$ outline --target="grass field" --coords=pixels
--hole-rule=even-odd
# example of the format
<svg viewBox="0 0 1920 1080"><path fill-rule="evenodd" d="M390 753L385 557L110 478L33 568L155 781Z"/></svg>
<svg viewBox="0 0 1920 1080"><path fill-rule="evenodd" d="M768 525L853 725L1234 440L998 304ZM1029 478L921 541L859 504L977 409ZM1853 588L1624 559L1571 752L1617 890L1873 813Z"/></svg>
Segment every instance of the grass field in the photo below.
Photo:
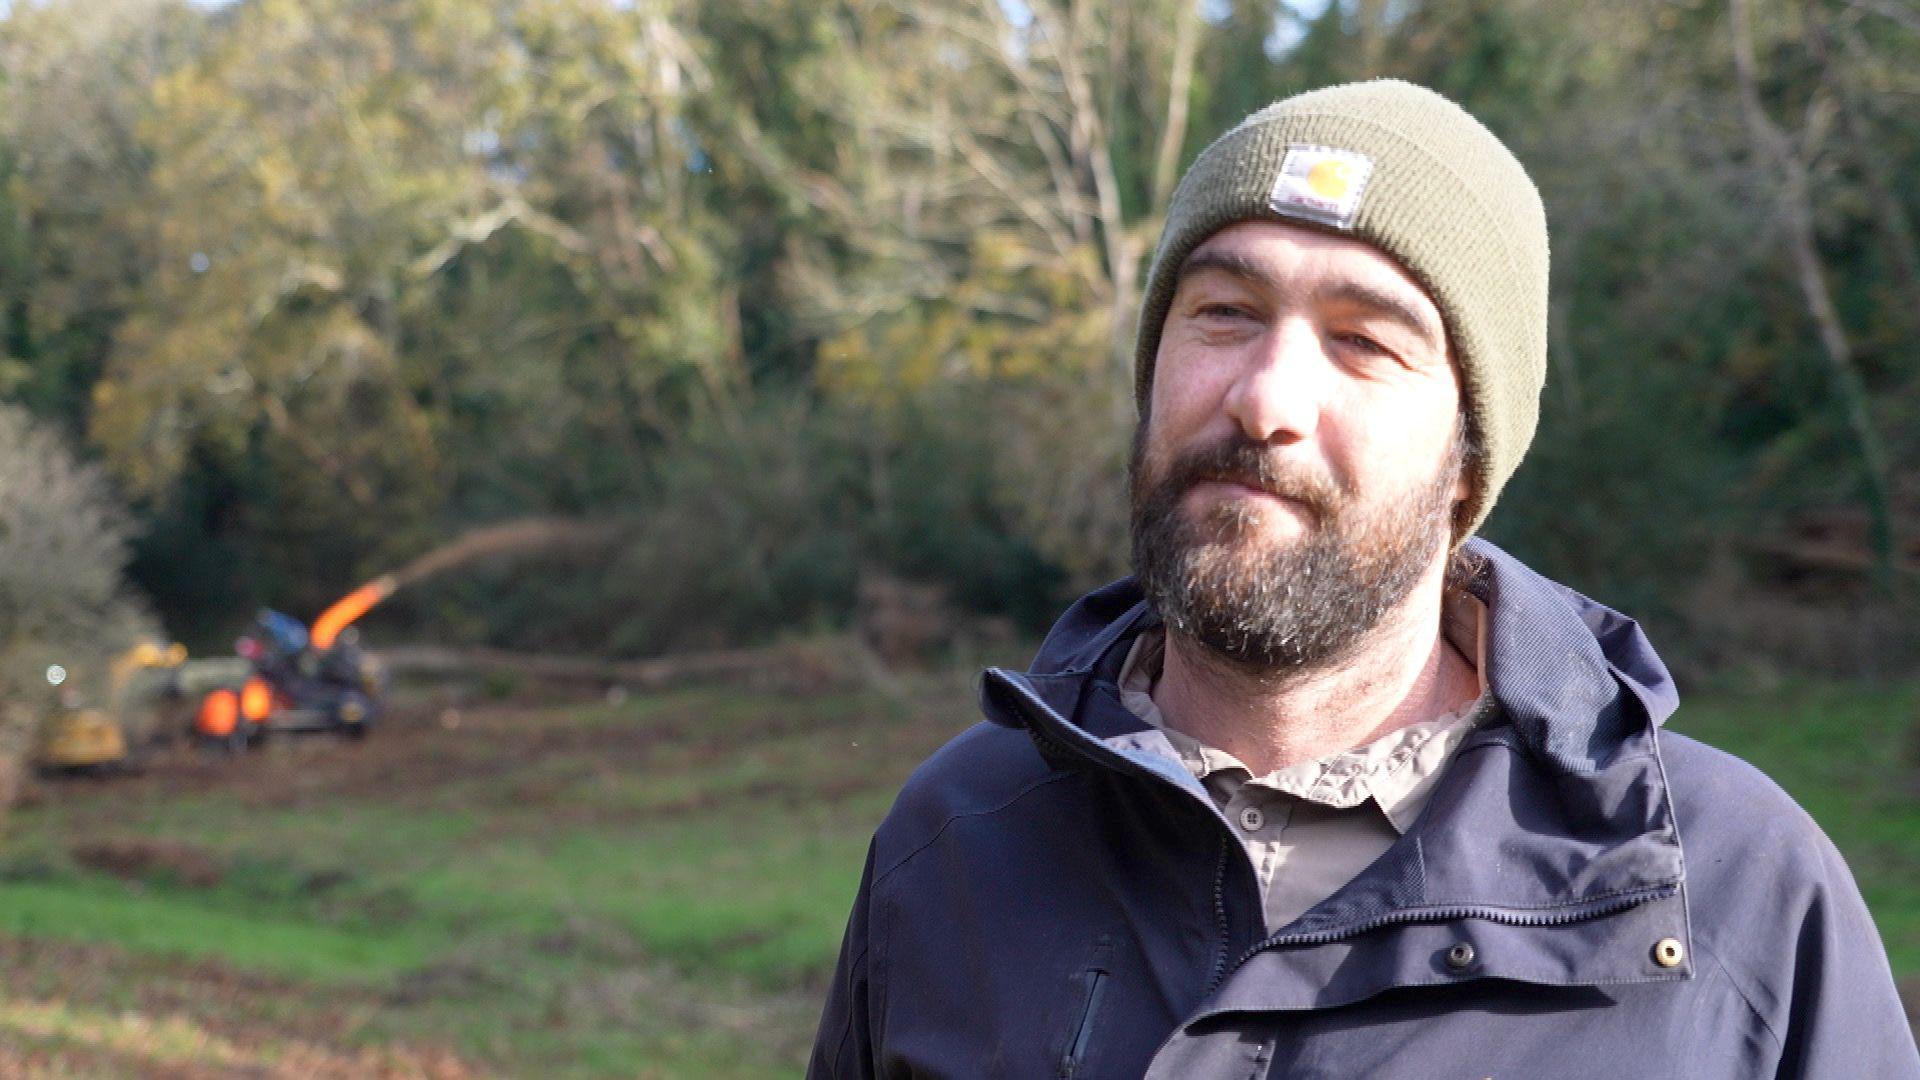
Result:
<svg viewBox="0 0 1920 1080"><path fill-rule="evenodd" d="M914 763L968 721L972 692L965 674L931 677L883 692L794 693L708 687L610 703L466 705L453 723L424 699L366 742L291 741L235 762L179 752L135 778L38 784L7 824L0 860L0 1075L764 1076L799 1072L871 828ZM1677 726L1759 763L1804 801L1850 855L1902 974L1920 975L1920 768L1907 741L1920 701L1913 689L1806 685L1763 694L1703 696L1689 703Z"/></svg>

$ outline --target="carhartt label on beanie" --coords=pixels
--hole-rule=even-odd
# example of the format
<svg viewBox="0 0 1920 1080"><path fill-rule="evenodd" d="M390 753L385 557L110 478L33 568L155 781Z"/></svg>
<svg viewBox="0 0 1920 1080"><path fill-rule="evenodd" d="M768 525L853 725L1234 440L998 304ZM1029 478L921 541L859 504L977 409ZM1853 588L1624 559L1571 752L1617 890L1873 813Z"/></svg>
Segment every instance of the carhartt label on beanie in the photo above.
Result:
<svg viewBox="0 0 1920 1080"><path fill-rule="evenodd" d="M1144 292L1136 348L1136 395L1144 415L1163 325L1185 258L1209 236L1239 221L1277 221L1330 231L1369 243L1389 255L1424 287L1445 320L1450 350L1461 374L1464 410L1479 452L1471 464L1472 489L1462 513L1461 540L1479 526L1532 440L1546 367L1548 246L1544 211L1537 191L1518 160L1491 132L1458 106L1429 90L1400 81L1381 80L1320 89L1278 102L1250 116L1202 152L1175 190Z"/></svg>
<svg viewBox="0 0 1920 1080"><path fill-rule="evenodd" d="M1345 230L1350 227L1373 167L1372 161L1364 155L1332 148L1294 144L1289 147L1281 165L1269 203L1276 214L1295 217Z"/></svg>

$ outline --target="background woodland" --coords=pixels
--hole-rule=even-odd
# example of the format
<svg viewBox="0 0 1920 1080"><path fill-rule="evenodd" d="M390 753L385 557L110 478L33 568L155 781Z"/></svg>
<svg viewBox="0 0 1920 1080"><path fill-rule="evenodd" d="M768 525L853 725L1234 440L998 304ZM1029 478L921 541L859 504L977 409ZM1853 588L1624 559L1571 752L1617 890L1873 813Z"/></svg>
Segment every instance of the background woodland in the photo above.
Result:
<svg viewBox="0 0 1920 1080"><path fill-rule="evenodd" d="M1450 0L1341 0L1330 5L1168 0L242 0L18 0L0 6L0 698L58 649L95 649L153 631L217 649L262 604L307 617L355 583L477 525L529 516L580 520L617 537L586 556L491 566L408 595L373 620L382 635L616 656L752 643L849 624L880 581L934 587L955 623L1035 635L1075 591L1125 572L1124 465L1135 301L1172 185L1201 146L1267 100L1333 81L1392 74L1455 97L1510 143L1543 188L1554 244L1551 366L1538 442L1485 532L1547 572L1652 624L1661 647L1687 671L1888 674L1912 670L1920 476L1920 6L1909 0Z"/></svg>

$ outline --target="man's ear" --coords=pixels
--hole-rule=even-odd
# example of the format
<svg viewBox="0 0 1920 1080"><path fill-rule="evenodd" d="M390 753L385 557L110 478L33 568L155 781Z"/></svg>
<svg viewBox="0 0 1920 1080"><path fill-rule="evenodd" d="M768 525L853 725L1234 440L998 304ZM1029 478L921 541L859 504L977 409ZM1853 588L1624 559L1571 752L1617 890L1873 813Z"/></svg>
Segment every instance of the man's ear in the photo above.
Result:
<svg viewBox="0 0 1920 1080"><path fill-rule="evenodd" d="M1464 541L1467 523L1465 519L1467 506L1473 494L1476 454L1468 417L1463 411L1457 416L1453 446L1449 455L1455 463L1452 515L1453 525L1453 543L1456 548Z"/></svg>
<svg viewBox="0 0 1920 1080"><path fill-rule="evenodd" d="M1476 454L1471 422L1463 407L1456 414L1449 456L1453 461L1456 472L1453 494L1457 509L1472 496Z"/></svg>

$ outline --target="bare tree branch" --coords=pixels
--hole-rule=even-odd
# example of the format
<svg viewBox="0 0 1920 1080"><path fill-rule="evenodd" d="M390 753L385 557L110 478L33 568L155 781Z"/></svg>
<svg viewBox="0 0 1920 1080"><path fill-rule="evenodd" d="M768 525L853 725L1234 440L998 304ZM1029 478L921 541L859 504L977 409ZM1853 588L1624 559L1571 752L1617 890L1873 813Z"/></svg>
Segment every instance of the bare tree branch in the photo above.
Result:
<svg viewBox="0 0 1920 1080"><path fill-rule="evenodd" d="M1022 108L1035 144L1040 150L1046 162L1055 189L1062 201L1072 200L1073 205L1068 217L1075 241L1081 244L1090 243L1091 215L1078 195L1078 191L1063 148L1052 126L1037 110Z"/></svg>
<svg viewBox="0 0 1920 1080"><path fill-rule="evenodd" d="M1192 0L1182 5L1176 29L1165 116L1155 160L1150 215L1156 219L1163 214L1171 194L1180 151L1185 142L1194 65L1198 49L1199 13L1198 0Z"/></svg>
<svg viewBox="0 0 1920 1080"><path fill-rule="evenodd" d="M484 243L508 225L519 225L554 242L567 251L577 254L586 252L590 245L576 230L533 209L518 194L507 192L496 207L470 220L454 225L445 239L413 262L408 270L417 278L427 278L441 270L467 247Z"/></svg>
<svg viewBox="0 0 1920 1080"><path fill-rule="evenodd" d="M1071 259L1072 240L1039 202L1019 186L978 143L971 133L962 128L955 128L952 143L978 175L1021 211L1024 217L1046 236L1056 255L1063 259Z"/></svg>
<svg viewBox="0 0 1920 1080"><path fill-rule="evenodd" d="M1036 25L1055 45L1052 53L1063 77L1073 109L1073 127L1076 145L1083 147L1092 174L1099 213L1102 239L1112 288L1111 353L1114 367L1123 373L1131 366L1131 323L1133 314L1136 270L1132 243L1125 226L1112 154L1091 85L1077 55L1077 32L1062 33L1057 15L1046 2L1034 2L1031 7Z"/></svg>

